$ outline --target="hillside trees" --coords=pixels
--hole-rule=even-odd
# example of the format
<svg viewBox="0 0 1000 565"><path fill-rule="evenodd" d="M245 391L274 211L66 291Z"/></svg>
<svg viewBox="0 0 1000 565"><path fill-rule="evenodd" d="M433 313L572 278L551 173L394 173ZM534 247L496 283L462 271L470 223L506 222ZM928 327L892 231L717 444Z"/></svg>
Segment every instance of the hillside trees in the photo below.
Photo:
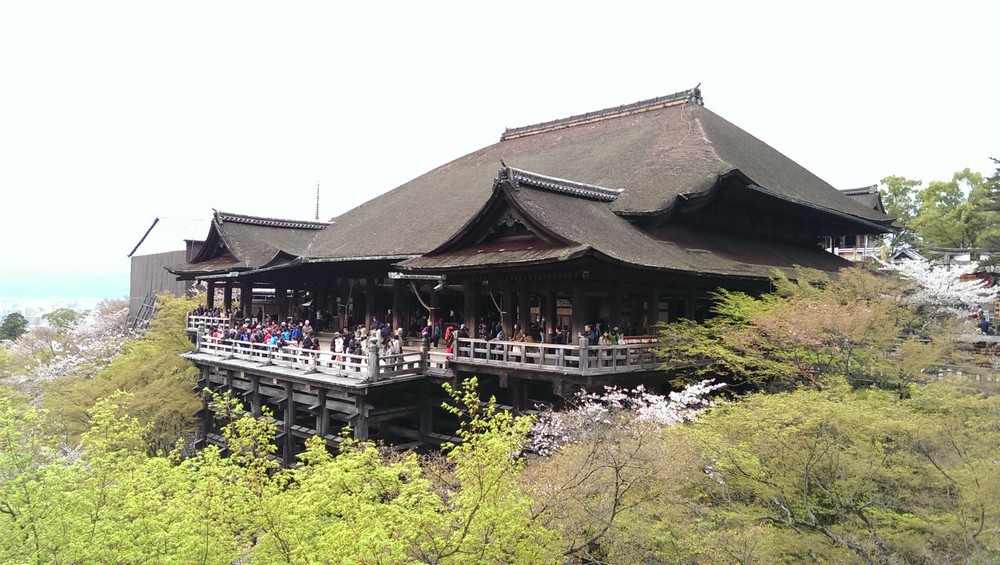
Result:
<svg viewBox="0 0 1000 565"><path fill-rule="evenodd" d="M562 557L571 563L642 563L663 550L663 536L668 536L673 523L687 520L680 493L681 482L669 479L697 470L698 458L690 443L664 441L662 429L691 421L713 404L707 396L721 386L702 381L665 397L639 388L632 390L609 388L602 393L582 393L573 398L571 411L543 412L533 430L533 449L543 457L532 459L526 470L525 478L533 485L533 507L540 521L559 533L554 542Z"/></svg>
<svg viewBox="0 0 1000 565"><path fill-rule="evenodd" d="M26 318L21 314L16 311L5 316L0 323L0 339L11 340L16 340L27 332L28 323Z"/></svg>
<svg viewBox="0 0 1000 565"><path fill-rule="evenodd" d="M891 248L906 244L914 245L918 243L918 239L910 227L919 211L919 207L916 197L916 193L922 182L898 176L888 176L880 180L882 187L881 194L886 213L900 224L909 228L886 236Z"/></svg>
<svg viewBox="0 0 1000 565"><path fill-rule="evenodd" d="M1000 447L1000 431L995 426L1000 397L987 397L942 381L915 390L909 400L875 390L853 392L845 386L770 395L758 394L718 407L694 425L693 434L705 459L707 474L693 477L690 487L707 504L701 508L713 538L740 539L739 532L754 531L762 543L755 547L758 560L774 562L778 559L844 561L860 560L866 563L907 562L991 562L1000 556L1000 515L990 501L996 494L995 482L985 479L998 471L995 455ZM716 551L707 546L694 552L708 557Z"/></svg>
<svg viewBox="0 0 1000 565"><path fill-rule="evenodd" d="M556 561L551 531L534 518L528 488L521 479L522 460L519 456L531 420L514 418L480 402L470 385L456 391L454 410L466 417L461 444L448 451L447 465L435 471L447 481L429 478L416 454L394 455L367 443L344 442L341 454L331 458L322 439L312 438L296 469L279 469L270 457L274 452L274 426L268 419L256 419L224 396L214 400L234 417L224 432L228 442L228 457L216 446L208 446L189 459L148 453L146 426L127 414L128 394L120 392L98 402L88 413L92 426L82 435L83 449L72 457L63 455L44 433L44 414L31 406L15 407L6 399L0 402L0 561L35 563L68 562L124 562L231 563L320 562L543 563Z"/></svg>
<svg viewBox="0 0 1000 565"><path fill-rule="evenodd" d="M131 395L121 401L129 404L129 413L149 425L146 430L151 450L169 451L177 439L193 429L195 412L200 408L200 400L192 391L196 369L178 355L192 349L184 328L184 316L193 306L193 300L161 296L159 310L145 335L137 339L123 337L127 308L101 315L102 309L92 315L93 323L80 323L73 327L67 351L72 352L58 363L45 365L34 372L42 377L42 406L51 412L50 420L68 443L75 443L91 424L86 410L100 398L108 397L117 390L129 391Z"/></svg>
<svg viewBox="0 0 1000 565"><path fill-rule="evenodd" d="M912 327L922 324L912 309L898 298L908 292L906 285L895 279L860 268L843 269L836 278L814 270L800 270L794 281L778 273L774 281L775 292L756 298L739 292L717 291L713 317L701 325L688 322L661 326L664 343L660 350L682 380L692 381L709 376L723 377L731 382L774 391L804 385L819 386L826 377L842 377L858 386L874 385L897 389L903 381L916 377L929 360L940 355L944 342L909 339L902 343L909 353L905 360L891 353L900 346L899 337L907 334Z"/></svg>
<svg viewBox="0 0 1000 565"><path fill-rule="evenodd" d="M974 254L981 250L997 250L1000 246L1000 208L997 204L1000 199L1000 172L987 177L968 168L954 174L950 181L931 181L926 187L920 188L923 182L895 176L881 179L883 200L888 214L911 230L890 237L891 244L911 243L919 248L970 249Z"/></svg>

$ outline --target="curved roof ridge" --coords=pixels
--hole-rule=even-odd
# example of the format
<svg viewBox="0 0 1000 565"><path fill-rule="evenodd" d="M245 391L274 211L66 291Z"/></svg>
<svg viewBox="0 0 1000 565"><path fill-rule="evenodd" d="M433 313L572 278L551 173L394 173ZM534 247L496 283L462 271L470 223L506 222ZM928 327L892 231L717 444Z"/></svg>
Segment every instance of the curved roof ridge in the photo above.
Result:
<svg viewBox="0 0 1000 565"><path fill-rule="evenodd" d="M329 222L294 220L229 213L213 210L216 223L220 224L227 223L235 223L273 227L299 229L312 229L317 230L322 229L330 225Z"/></svg>
<svg viewBox="0 0 1000 565"><path fill-rule="evenodd" d="M703 100L699 85L693 88L667 95L632 103L604 109L541 123L512 128L506 128L500 139L502 141L593 122L661 108L693 102L703 106Z"/></svg>
<svg viewBox="0 0 1000 565"><path fill-rule="evenodd" d="M613 189L586 183L544 175L504 165L500 170L497 181L513 180L515 188L522 184L579 197L606 202L614 201L624 189Z"/></svg>
<svg viewBox="0 0 1000 565"><path fill-rule="evenodd" d="M864 187L845 189L839 189L842 193L848 196L858 195L873 194L878 193L878 185L870 185Z"/></svg>

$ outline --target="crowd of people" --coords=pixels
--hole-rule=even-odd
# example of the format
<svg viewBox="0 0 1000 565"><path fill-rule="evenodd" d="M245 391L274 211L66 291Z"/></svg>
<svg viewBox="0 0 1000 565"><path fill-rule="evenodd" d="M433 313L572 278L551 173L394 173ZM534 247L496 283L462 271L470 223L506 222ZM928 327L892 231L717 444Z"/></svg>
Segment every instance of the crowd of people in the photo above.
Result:
<svg viewBox="0 0 1000 565"><path fill-rule="evenodd" d="M407 330L401 327L393 330L392 325L375 317L369 325L359 324L353 330L346 327L333 333L328 348L335 360L341 361L351 356L367 356L372 344L377 344L381 356L403 354L403 346L408 344L408 336L420 335L421 343L431 348L444 348L449 357L455 352L456 339L473 337L465 323L446 321L443 317L436 320L411 318ZM321 351L319 331L308 319L293 321L263 321L264 313L259 308L256 317L228 325L211 326L208 331L213 338L237 343L260 344L275 348L294 347L309 351ZM509 337L500 321L489 323L483 322L478 325L474 337L494 341L575 345L586 339L588 344L594 346L625 344L624 335L617 326L607 330L600 321L593 325L587 324L573 339L569 326L550 325L547 332L534 323L527 328L515 323ZM234 313L230 311L200 306L190 314L231 320Z"/></svg>

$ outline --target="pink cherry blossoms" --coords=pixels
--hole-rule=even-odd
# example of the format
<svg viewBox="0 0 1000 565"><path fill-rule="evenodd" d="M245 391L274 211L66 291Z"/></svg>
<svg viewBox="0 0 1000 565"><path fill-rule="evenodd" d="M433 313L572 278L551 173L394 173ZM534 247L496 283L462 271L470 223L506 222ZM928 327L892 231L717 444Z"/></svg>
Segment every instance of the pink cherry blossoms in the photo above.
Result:
<svg viewBox="0 0 1000 565"><path fill-rule="evenodd" d="M606 386L603 393L588 393L584 391L577 393L571 402L572 408L561 411L545 411L538 418L532 431L530 449L541 456L548 456L565 445L576 443L601 434L608 427L642 426L667 427L693 420L715 403L708 397L713 391L723 388L726 384L716 384L710 379L690 385L679 391L672 392L667 396L650 393L641 385L632 390Z"/></svg>

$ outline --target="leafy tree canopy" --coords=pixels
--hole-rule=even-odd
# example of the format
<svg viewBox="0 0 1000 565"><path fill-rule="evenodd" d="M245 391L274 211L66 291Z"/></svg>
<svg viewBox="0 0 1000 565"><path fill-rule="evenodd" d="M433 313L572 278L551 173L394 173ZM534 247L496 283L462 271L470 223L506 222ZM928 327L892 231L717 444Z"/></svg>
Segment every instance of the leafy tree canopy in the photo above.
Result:
<svg viewBox="0 0 1000 565"><path fill-rule="evenodd" d="M701 324L685 322L660 326L664 344L660 351L685 382L715 376L769 390L779 390L799 386L821 386L827 377L842 377L859 386L875 385L897 389L905 379L914 378L925 365L917 366L893 355L900 337L924 325L909 306L899 298L908 292L904 282L858 267L843 270L835 278L816 270L800 269L794 281L779 273L774 280L775 292L758 297L722 290L716 292L712 318ZM936 356L937 343L910 339L907 348ZM925 364L928 355L915 355L913 359Z"/></svg>
<svg viewBox="0 0 1000 565"><path fill-rule="evenodd" d="M908 230L889 238L894 246L904 243L912 244L926 251L930 248L959 249L988 250L1000 248L1000 169L988 178L967 168L955 173L949 181L932 181L922 188L922 182L896 176L890 176L882 179L882 197L888 214L907 227Z"/></svg>
<svg viewBox="0 0 1000 565"><path fill-rule="evenodd" d="M69 308L60 308L42 315L42 318L51 326L62 330L66 330L73 326L85 316L87 312L82 312Z"/></svg>
<svg viewBox="0 0 1000 565"><path fill-rule="evenodd" d="M13 312L4 317L0 324L0 339L12 340L16 340L26 333L27 333L28 323L27 319L21 314L17 312Z"/></svg>

